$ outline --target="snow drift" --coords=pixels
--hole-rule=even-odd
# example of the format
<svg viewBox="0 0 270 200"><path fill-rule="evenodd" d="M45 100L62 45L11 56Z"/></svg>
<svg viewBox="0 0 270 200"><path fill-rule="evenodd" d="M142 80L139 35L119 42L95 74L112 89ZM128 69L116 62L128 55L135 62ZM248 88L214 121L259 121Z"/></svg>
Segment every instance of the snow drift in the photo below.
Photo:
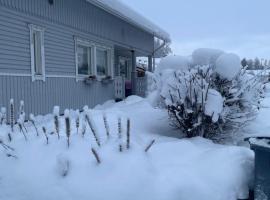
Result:
<svg viewBox="0 0 270 200"><path fill-rule="evenodd" d="M70 147L67 149L65 130L65 117L59 117L60 131L60 140L56 134L49 134L49 144L47 145L44 135L36 136L35 129L30 123L26 123L28 141L26 142L16 126L12 142L8 142L7 133L10 127L6 126L0 126L0 135L3 141L15 149L13 153L18 158L6 157L7 151L0 146L0 189L0 199L9 200L56 200L60 199L71 200L77 199L84 200L92 199L99 200L115 199L126 200L150 199L155 200L176 200L180 199L189 200L228 200L243 199L248 197L248 190L252 179L254 154L248 148L218 145L201 138L186 139L182 140L161 136L165 133L172 132L168 124L165 111L152 108L147 100L137 97L130 97L126 101L115 104L111 101L90 111L92 115L101 143L101 148L97 147L96 142L88 125L84 137L82 133L85 112L80 114L80 125L78 134L75 125L77 114L74 110L70 112L71 126ZM120 115L122 119L122 132L126 133L126 121L127 117L131 119L131 148L120 153L118 149L118 127L117 120ZM48 133L54 130L54 115L35 117L38 130L42 133L42 127L46 127ZM105 128L102 119L105 112L110 130L110 138L107 137ZM144 149L152 138L156 138L156 144L145 154ZM91 148L95 148L101 160L99 165L91 152Z"/></svg>

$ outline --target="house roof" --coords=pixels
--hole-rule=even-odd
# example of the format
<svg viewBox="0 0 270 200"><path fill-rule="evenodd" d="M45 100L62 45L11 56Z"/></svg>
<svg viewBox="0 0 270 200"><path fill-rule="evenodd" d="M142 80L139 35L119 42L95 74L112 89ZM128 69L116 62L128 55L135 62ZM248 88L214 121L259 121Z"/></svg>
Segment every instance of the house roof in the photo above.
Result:
<svg viewBox="0 0 270 200"><path fill-rule="evenodd" d="M165 42L169 42L171 41L170 36L167 32L140 14L135 11L125 4L118 0L85 0L112 14L126 21L131 24L144 30L152 34L156 37L160 39L167 41Z"/></svg>

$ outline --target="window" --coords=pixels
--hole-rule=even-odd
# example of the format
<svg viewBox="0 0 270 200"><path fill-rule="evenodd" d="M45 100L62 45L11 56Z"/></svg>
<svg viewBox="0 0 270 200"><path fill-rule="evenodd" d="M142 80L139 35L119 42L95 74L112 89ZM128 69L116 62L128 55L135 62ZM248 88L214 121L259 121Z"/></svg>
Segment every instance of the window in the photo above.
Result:
<svg viewBox="0 0 270 200"><path fill-rule="evenodd" d="M78 45L77 49L78 65L78 74L81 75L90 75L92 74L91 63L91 48L86 46Z"/></svg>
<svg viewBox="0 0 270 200"><path fill-rule="evenodd" d="M29 25L30 31L30 40L31 60L31 67L32 81L38 80L42 80L45 81L45 65L44 46L44 29L40 27L33 25Z"/></svg>
<svg viewBox="0 0 270 200"><path fill-rule="evenodd" d="M109 75L109 71L108 67L109 69L108 60L108 54L107 50L98 48L96 50L96 62L97 76L104 77Z"/></svg>
<svg viewBox="0 0 270 200"><path fill-rule="evenodd" d="M99 45L92 42L83 40L77 38L75 39L76 51L76 74L77 80L79 80L91 75L96 76L99 80L108 76L112 77L112 71L113 73L112 65L113 67L112 60L112 49L108 47L102 46Z"/></svg>

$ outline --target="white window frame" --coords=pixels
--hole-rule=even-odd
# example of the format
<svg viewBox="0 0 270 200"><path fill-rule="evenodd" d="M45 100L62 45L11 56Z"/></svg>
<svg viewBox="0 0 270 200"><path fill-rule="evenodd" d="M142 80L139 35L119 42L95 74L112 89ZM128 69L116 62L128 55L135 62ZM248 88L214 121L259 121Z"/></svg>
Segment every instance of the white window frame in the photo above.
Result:
<svg viewBox="0 0 270 200"><path fill-rule="evenodd" d="M82 39L77 37L74 37L75 41L75 48L76 68L76 81L83 80L87 77L91 75L96 76L97 80L101 80L107 76L110 76L112 80L114 77L114 66L113 68L114 57L113 48L111 47L106 46L87 40ZM91 48L91 68L92 74L88 75L80 75L78 72L78 53L77 49L78 45L89 47ZM107 52L107 60L108 74L104 76L99 76L97 75L96 56L96 50L97 48L108 51Z"/></svg>
<svg viewBox="0 0 270 200"><path fill-rule="evenodd" d="M94 53L94 44L88 41L82 39L76 38L75 39L75 50L76 66L76 78L77 82L79 80L84 80L84 78L91 76L89 75L94 75L94 59L93 61ZM91 70L92 74L84 75L78 73L78 63L79 65L78 58L78 47L79 45L90 48L91 50L90 57L91 55L90 62L91 60L90 66L91 64Z"/></svg>
<svg viewBox="0 0 270 200"><path fill-rule="evenodd" d="M30 43L31 61L31 71L32 81L40 80L45 82L46 78L45 71L45 57L44 40L44 36L45 28L36 25L30 24L29 23L30 35ZM34 41L33 34L35 31L38 32L40 32L41 36L41 53L42 75L36 75L35 72L35 64Z"/></svg>
<svg viewBox="0 0 270 200"><path fill-rule="evenodd" d="M100 79L104 78L108 76L111 76L112 79L113 75L113 57L112 59L113 53L112 48L111 48L104 46L96 45L95 48L95 61L96 61L96 49L99 49L107 52L107 70L105 70L109 73L107 74L102 76L98 76L97 73L97 67L96 62L95 63L95 73L98 79Z"/></svg>

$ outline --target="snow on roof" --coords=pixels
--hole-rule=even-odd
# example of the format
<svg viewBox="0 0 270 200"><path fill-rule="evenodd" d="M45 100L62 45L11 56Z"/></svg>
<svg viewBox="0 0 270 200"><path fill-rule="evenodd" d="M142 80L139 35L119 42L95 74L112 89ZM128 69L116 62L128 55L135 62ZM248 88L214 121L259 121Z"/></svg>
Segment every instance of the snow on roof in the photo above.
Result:
<svg viewBox="0 0 270 200"><path fill-rule="evenodd" d="M135 11L125 4L118 0L85 0L116 16L121 18L126 21L152 34L156 37L160 39L167 41L165 42L169 42L171 41L170 36L168 33L158 26Z"/></svg>

